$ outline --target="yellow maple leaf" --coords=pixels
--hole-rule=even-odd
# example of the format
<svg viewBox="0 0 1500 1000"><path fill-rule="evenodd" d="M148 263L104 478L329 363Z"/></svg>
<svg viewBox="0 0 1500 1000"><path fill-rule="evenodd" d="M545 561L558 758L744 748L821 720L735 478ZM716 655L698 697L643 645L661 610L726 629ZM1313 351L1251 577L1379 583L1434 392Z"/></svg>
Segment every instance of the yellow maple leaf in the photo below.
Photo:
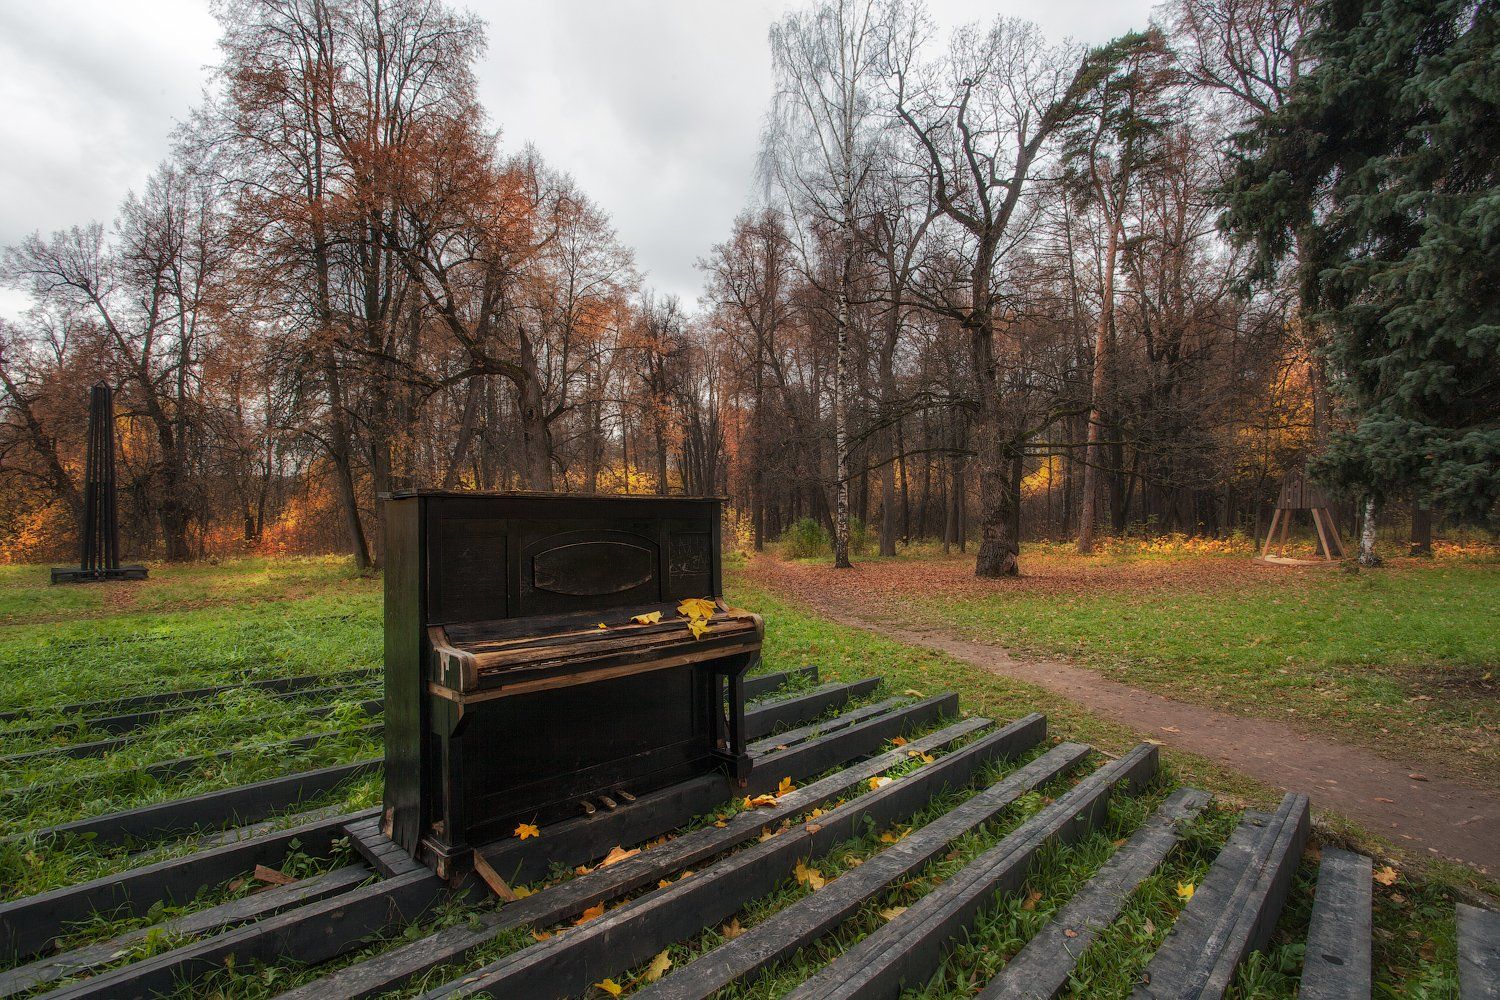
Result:
<svg viewBox="0 0 1500 1000"><path fill-rule="evenodd" d="M517 900L525 898L533 894L534 891L524 886L515 886L512 890L514 896Z"/></svg>
<svg viewBox="0 0 1500 1000"><path fill-rule="evenodd" d="M623 987L611 978L607 978L592 985L613 997L619 997L623 991Z"/></svg>
<svg viewBox="0 0 1500 1000"><path fill-rule="evenodd" d="M727 924L721 928L721 932L726 939L734 939L744 933L744 929L740 924L736 916Z"/></svg>
<svg viewBox="0 0 1500 1000"><path fill-rule="evenodd" d="M808 815L808 819L816 819L822 816L825 812L820 808L814 808Z"/></svg>
<svg viewBox="0 0 1500 1000"><path fill-rule="evenodd" d="M1185 901L1193 899L1196 889L1195 883L1179 883L1176 887L1176 893L1178 897Z"/></svg>
<svg viewBox="0 0 1500 1000"><path fill-rule="evenodd" d="M670 879L663 878L659 880L658 884L658 888L665 888L672 884Z"/></svg>
<svg viewBox="0 0 1500 1000"><path fill-rule="evenodd" d="M803 860L799 859L794 870L794 875L799 884L805 884L815 891L824 887L826 881L818 870L807 866Z"/></svg>
<svg viewBox="0 0 1500 1000"><path fill-rule="evenodd" d="M889 742L894 746L898 747L905 746L908 741L903 737L898 735L898 736L892 738Z"/></svg>
<svg viewBox="0 0 1500 1000"><path fill-rule="evenodd" d="M660 622L662 616L660 611L654 611L632 616L631 621L643 625L654 624Z"/></svg>
<svg viewBox="0 0 1500 1000"><path fill-rule="evenodd" d="M596 624L596 629L607 629L608 626L604 622L600 622Z"/></svg>
<svg viewBox="0 0 1500 1000"><path fill-rule="evenodd" d="M795 785L789 776L783 778L779 783L776 792L776 796L784 795L795 789Z"/></svg>
<svg viewBox="0 0 1500 1000"><path fill-rule="evenodd" d="M654 957L642 975L642 979L646 982L657 982L672 965L672 963L667 950L663 950Z"/></svg>
<svg viewBox="0 0 1500 1000"><path fill-rule="evenodd" d="M890 783L892 779L885 776L877 776L869 779L869 787L872 791L880 788Z"/></svg>
<svg viewBox="0 0 1500 1000"><path fill-rule="evenodd" d="M888 830L881 834L879 838L880 841L887 844L893 844L897 843L908 835L909 831L904 830L898 833L894 830Z"/></svg>
<svg viewBox="0 0 1500 1000"><path fill-rule="evenodd" d="M909 758L919 760L923 763L933 763L935 758L930 754L914 750L906 752Z"/></svg>
<svg viewBox="0 0 1500 1000"><path fill-rule="evenodd" d="M532 824L523 823L518 825L514 832L516 837L522 840L530 838L537 838L540 836L539 829L536 825Z"/></svg>
<svg viewBox="0 0 1500 1000"><path fill-rule="evenodd" d="M703 635L710 629L710 625L706 621L697 618L689 619L688 626L690 631L695 639L701 639Z"/></svg>
<svg viewBox="0 0 1500 1000"><path fill-rule="evenodd" d="M744 805L746 809L751 809L767 807L774 807L778 804L775 796L768 794L761 794L752 798L748 797L744 799Z"/></svg>
<svg viewBox="0 0 1500 1000"><path fill-rule="evenodd" d="M717 609L715 604L711 599L697 598L689 598L682 601L677 608L678 612L688 618L705 619L711 618Z"/></svg>
<svg viewBox="0 0 1500 1000"><path fill-rule="evenodd" d="M1373 878L1375 882L1387 887L1391 886L1396 882L1399 872L1393 867L1388 865L1376 870L1373 874Z"/></svg>
<svg viewBox="0 0 1500 1000"><path fill-rule="evenodd" d="M639 849L624 850L621 846L616 845L600 863L598 867L607 867L620 862L637 855L640 853Z"/></svg>
<svg viewBox="0 0 1500 1000"><path fill-rule="evenodd" d="M604 911L604 905L602 902L584 910L580 916L573 922L576 927L603 915Z"/></svg>
<svg viewBox="0 0 1500 1000"><path fill-rule="evenodd" d="M902 906L892 907L879 910L878 913L884 920L889 921L894 919L906 911L907 907Z"/></svg>

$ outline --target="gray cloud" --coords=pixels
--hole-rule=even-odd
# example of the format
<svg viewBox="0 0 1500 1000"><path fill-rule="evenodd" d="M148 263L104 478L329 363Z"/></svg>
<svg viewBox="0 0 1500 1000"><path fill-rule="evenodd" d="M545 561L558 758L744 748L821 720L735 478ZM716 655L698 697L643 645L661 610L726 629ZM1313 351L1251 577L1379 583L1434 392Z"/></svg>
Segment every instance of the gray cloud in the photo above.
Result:
<svg viewBox="0 0 1500 1000"><path fill-rule="evenodd" d="M489 23L490 48L477 69L482 99L508 150L533 142L551 164L570 173L611 218L651 284L692 304L701 283L693 263L719 241L753 192L755 155L772 81L766 29L793 0L478 0L467 5ZM35 229L47 231L111 217L127 190L138 188L167 151L170 130L200 98L208 65L215 61L217 29L203 0L74 0L65 3L0 5L0 171L0 244L13 243ZM933 16L945 26L1006 14L1036 19L1051 36L1096 43L1147 21L1148 1L1055 0L1043 6L1018 0L933 0ZM0 314L15 314L25 304L20 297L0 289Z"/></svg>

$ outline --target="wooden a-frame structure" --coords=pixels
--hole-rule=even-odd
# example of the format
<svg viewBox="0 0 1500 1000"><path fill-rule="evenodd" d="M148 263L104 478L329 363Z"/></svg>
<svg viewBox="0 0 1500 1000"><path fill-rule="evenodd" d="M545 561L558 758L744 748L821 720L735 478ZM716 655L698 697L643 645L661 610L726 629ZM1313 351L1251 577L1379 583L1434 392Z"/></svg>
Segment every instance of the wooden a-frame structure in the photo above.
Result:
<svg viewBox="0 0 1500 1000"><path fill-rule="evenodd" d="M1305 469L1292 469L1285 474L1280 494L1265 538L1261 559L1270 558L1274 544L1277 557L1281 557L1287 542L1293 517L1296 512L1305 510L1310 512L1318 540L1318 553L1320 557L1331 561L1345 558L1346 553L1325 497L1319 489L1307 479Z"/></svg>

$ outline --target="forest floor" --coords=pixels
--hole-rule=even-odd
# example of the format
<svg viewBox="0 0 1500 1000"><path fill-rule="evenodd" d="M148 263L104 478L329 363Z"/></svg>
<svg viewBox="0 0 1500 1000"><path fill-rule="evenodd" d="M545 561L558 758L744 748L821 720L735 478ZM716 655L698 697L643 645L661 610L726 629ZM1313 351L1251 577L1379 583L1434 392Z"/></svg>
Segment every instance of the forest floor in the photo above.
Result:
<svg viewBox="0 0 1500 1000"><path fill-rule="evenodd" d="M1324 811L1405 851L1454 858L1500 873L1500 781L1500 562L1488 551L1452 552L1436 560L1398 560L1378 570L1350 574L1333 567L1271 566L1241 555L1129 551L1082 558L1057 546L1022 554L1023 576L997 582L972 576L972 556L927 552L890 559L861 559L853 570L835 571L826 561L755 558L739 573L744 585L769 592L841 625L863 628L1045 691L1093 717L1116 725L1267 788L1305 790Z"/></svg>

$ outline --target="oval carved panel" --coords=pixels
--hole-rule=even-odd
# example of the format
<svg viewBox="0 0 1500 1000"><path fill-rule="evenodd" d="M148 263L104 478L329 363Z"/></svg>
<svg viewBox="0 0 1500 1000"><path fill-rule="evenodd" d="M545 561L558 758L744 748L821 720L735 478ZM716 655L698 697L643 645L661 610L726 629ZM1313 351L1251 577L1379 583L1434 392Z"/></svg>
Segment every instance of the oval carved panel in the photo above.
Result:
<svg viewBox="0 0 1500 1000"><path fill-rule="evenodd" d="M624 592L650 582L655 572L657 555L650 549L621 541L595 540L566 543L537 553L533 558L532 568L533 584L537 589L567 596L594 597Z"/></svg>

